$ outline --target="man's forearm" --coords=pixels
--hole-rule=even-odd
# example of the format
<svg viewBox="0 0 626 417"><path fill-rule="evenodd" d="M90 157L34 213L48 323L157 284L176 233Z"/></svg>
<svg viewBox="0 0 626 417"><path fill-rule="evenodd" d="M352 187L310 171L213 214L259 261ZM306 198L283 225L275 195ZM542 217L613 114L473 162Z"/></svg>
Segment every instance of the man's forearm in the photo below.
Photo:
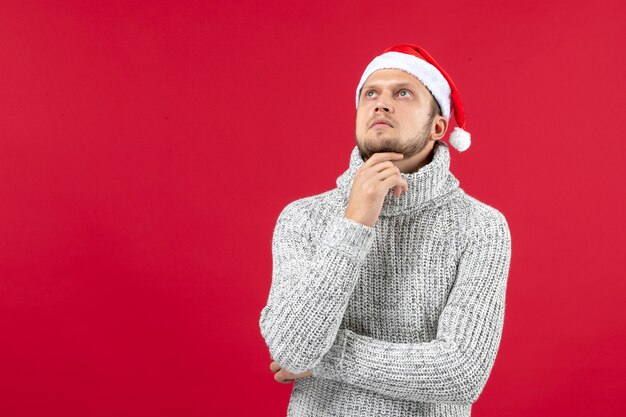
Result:
<svg viewBox="0 0 626 417"><path fill-rule="evenodd" d="M340 216L333 217L319 242L312 243L308 230L293 230L290 225L298 222L291 222L290 216L299 216L298 212L288 205L279 218L275 231L273 242L274 263L272 284L267 304L262 310L259 322L262 334L273 358L286 370L295 374L305 372L315 365L330 348L335 339L349 300L358 279L358 272L373 239L372 229Z"/></svg>
<svg viewBox="0 0 626 417"><path fill-rule="evenodd" d="M351 384L395 398L427 402L448 403L472 403L478 398L492 369L502 334L505 304L505 293L511 253L510 235L505 220L501 218L473 237L460 261L456 281L439 319L436 340L420 343L394 343L357 334L347 329L340 329L332 347L312 371L314 376Z"/></svg>

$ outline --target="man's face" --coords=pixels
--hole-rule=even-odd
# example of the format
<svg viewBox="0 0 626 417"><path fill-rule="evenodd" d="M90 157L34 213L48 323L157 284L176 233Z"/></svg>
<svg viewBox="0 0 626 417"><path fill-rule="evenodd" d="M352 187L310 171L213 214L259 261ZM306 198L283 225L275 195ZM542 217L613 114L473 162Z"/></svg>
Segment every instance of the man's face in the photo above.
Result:
<svg viewBox="0 0 626 417"><path fill-rule="evenodd" d="M427 146L434 115L431 111L432 95L418 79L404 71L393 69L377 70L370 75L364 84L360 93L356 116L356 123L355 136L357 146L363 159L367 160L371 155L377 152L398 152L404 154L405 160L420 152Z"/></svg>

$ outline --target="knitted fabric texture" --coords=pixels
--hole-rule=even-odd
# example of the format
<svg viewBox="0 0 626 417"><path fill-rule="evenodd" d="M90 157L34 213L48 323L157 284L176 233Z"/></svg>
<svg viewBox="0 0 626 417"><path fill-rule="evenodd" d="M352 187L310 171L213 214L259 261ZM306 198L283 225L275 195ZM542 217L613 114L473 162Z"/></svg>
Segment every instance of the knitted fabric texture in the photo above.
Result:
<svg viewBox="0 0 626 417"><path fill-rule="evenodd" d="M260 313L260 329L273 359L285 369L295 374L311 370L313 376L297 379L294 383L287 411L289 417L334 417L471 416L471 406L482 392L494 363L501 338L505 307L505 295L511 255L511 237L507 222L502 213L465 193L449 169L450 157L448 145L440 140L435 145L432 161L414 173L400 175L408 182L408 191L397 197L390 192L385 198L379 219L372 228L344 217L354 176L363 163L357 148L352 151L349 168L337 180L337 188L321 194L297 200L287 205L279 215L272 240L273 272L267 303Z"/></svg>

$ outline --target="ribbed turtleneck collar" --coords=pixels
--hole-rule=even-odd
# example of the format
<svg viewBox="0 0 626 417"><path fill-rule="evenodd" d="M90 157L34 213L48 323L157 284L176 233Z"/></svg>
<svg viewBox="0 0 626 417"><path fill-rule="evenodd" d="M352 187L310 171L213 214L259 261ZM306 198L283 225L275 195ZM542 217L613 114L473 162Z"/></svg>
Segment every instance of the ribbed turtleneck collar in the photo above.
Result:
<svg viewBox="0 0 626 417"><path fill-rule="evenodd" d="M439 198L459 188L459 182L449 170L450 162L450 155L448 145L440 140L435 143L433 157L430 163L422 167L417 172L400 175L407 181L408 191L396 197L391 191L385 196L380 216L390 216L402 214L430 205L436 205ZM337 186L344 200L344 206L347 206L355 173L364 163L356 146L351 152L349 168L336 179Z"/></svg>

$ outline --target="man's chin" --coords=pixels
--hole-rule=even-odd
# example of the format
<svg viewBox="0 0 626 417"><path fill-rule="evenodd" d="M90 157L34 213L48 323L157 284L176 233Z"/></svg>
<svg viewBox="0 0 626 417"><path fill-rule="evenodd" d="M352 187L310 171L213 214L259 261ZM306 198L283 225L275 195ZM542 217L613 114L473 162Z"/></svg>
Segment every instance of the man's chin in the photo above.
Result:
<svg viewBox="0 0 626 417"><path fill-rule="evenodd" d="M402 151L395 148L385 147L372 148L366 147L368 148L363 148L359 147L359 149L362 159L365 161L371 157L371 156L376 153L389 152L404 153Z"/></svg>
<svg viewBox="0 0 626 417"><path fill-rule="evenodd" d="M367 154L371 155L375 153L388 152L393 152L402 153L403 149L396 145L388 143L375 143L371 144L367 144L363 149Z"/></svg>
<svg viewBox="0 0 626 417"><path fill-rule="evenodd" d="M398 146L398 139L391 137L368 137L363 140L357 140L356 143L362 157L365 161L375 153L388 152L392 152L403 153L404 150Z"/></svg>

